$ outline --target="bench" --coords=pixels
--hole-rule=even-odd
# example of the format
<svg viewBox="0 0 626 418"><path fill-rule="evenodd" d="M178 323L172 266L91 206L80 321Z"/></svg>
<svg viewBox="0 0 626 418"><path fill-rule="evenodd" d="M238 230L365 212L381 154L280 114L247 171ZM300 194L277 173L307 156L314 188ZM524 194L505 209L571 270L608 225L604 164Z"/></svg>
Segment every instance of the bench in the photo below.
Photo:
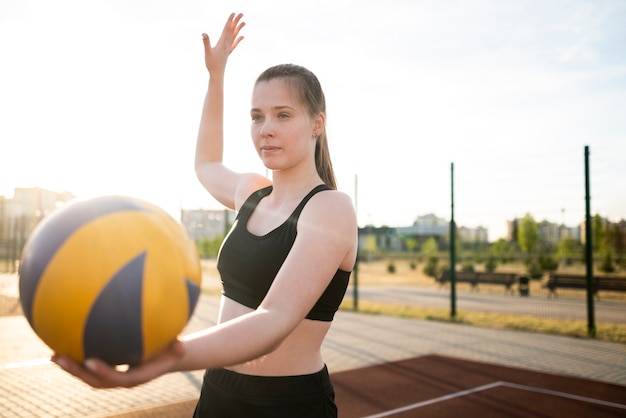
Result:
<svg viewBox="0 0 626 418"><path fill-rule="evenodd" d="M555 273L551 273L543 287L548 289L549 291L548 297L557 297L557 288L582 289L587 289L587 279L585 275L575 274ZM597 296L600 290L611 291L626 292L626 277L594 276L592 279L592 288L593 294Z"/></svg>
<svg viewBox="0 0 626 418"><path fill-rule="evenodd" d="M455 278L457 283L470 283L471 287L471 290L478 291L479 284L486 284L505 285L505 293L510 293L514 294L515 292L512 288L514 284L518 283L518 275L513 273L478 272L466 272L460 271L455 273ZM446 284L450 281L450 270L443 270L439 276L435 280L442 286Z"/></svg>
<svg viewBox="0 0 626 418"><path fill-rule="evenodd" d="M626 292L626 277L612 277L607 276L603 277L600 277L599 290L612 291L622 292Z"/></svg>

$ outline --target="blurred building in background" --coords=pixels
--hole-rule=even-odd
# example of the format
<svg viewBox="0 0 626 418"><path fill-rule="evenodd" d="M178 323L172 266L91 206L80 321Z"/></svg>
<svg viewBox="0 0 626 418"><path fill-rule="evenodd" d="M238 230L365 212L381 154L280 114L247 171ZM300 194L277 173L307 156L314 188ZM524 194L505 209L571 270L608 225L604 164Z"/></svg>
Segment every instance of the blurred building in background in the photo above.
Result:
<svg viewBox="0 0 626 418"><path fill-rule="evenodd" d="M75 197L71 192L56 192L36 187L31 188L15 188L13 198L0 196L0 259L7 261L10 271L16 270L15 261L20 259L22 250L27 239L37 224L47 215Z"/></svg>
<svg viewBox="0 0 626 418"><path fill-rule="evenodd" d="M227 209L221 210L195 209L187 210L182 208L181 213L181 222L187 231L192 240L197 242L206 239L213 239L217 237L224 237L227 233L235 218L235 212Z"/></svg>

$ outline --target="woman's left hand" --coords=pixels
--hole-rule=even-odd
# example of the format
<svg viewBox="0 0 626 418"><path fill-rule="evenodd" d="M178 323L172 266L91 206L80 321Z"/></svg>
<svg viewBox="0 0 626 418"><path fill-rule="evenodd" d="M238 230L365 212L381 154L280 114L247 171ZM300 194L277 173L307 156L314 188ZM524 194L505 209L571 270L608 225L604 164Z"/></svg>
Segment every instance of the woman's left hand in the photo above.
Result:
<svg viewBox="0 0 626 418"><path fill-rule="evenodd" d="M221 35L217 43L213 47L208 35L204 32L202 35L205 53L205 63L208 70L211 75L223 74L225 70L227 60L229 56L243 38L243 36L239 36L239 32L246 24L241 21L243 14L236 14L232 13L229 17L226 22Z"/></svg>
<svg viewBox="0 0 626 418"><path fill-rule="evenodd" d="M164 350L154 357L136 366L129 367L126 371L119 370L98 359L87 359L81 364L66 356L57 355L53 355L51 360L59 365L62 369L80 379L89 385L95 388L112 388L119 387L130 388L145 383L171 371L175 371L175 367L184 354L185 350L183 343L177 340Z"/></svg>

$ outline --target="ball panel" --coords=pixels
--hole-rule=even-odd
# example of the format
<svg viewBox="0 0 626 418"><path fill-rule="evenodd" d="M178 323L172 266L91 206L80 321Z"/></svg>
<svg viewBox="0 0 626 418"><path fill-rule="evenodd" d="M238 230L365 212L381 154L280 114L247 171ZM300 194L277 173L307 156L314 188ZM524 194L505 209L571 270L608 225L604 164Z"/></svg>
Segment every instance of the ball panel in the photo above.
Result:
<svg viewBox="0 0 626 418"><path fill-rule="evenodd" d="M119 197L101 197L89 200L75 200L45 218L34 230L24 248L19 273L20 278L19 285L20 299L25 316L32 325L32 308L34 295L43 273L51 259L64 241L83 225L94 219L109 213L125 210L147 210L136 202Z"/></svg>
<svg viewBox="0 0 626 418"><path fill-rule="evenodd" d="M110 364L137 364L141 361L143 353L142 322L142 295L145 257L145 253L134 259L120 270L106 285L99 294L89 313L84 332L84 357L89 358L93 357L101 359Z"/></svg>
<svg viewBox="0 0 626 418"><path fill-rule="evenodd" d="M144 344L144 358L149 358L163 349L173 340L172 336L177 335L182 331L189 319L189 312L193 312L197 299L190 299L188 289L186 272L188 272L198 284L196 286L198 295L200 290L201 271L199 259L195 245L189 246L191 242L184 228L166 213L156 206L147 204L155 222L164 235L162 239L153 241L147 259L144 286L143 314ZM167 312L167 315L160 314L156 316L156 312Z"/></svg>
<svg viewBox="0 0 626 418"><path fill-rule="evenodd" d="M188 278L185 281L187 289L188 301L189 310L188 311L188 321L193 314L194 310L199 298L201 291L201 287L194 281Z"/></svg>
<svg viewBox="0 0 626 418"><path fill-rule="evenodd" d="M155 354L171 342L173 336L181 332L188 320L188 310L189 312L187 290L183 273L185 266L181 264L182 260L177 256L182 236L177 237L167 236L152 242L146 262L146 266L143 295L143 323L146 358ZM154 221L158 223L160 219L155 217Z"/></svg>
<svg viewBox="0 0 626 418"><path fill-rule="evenodd" d="M165 228L176 249L173 253L179 260L180 269L182 268L186 277L194 282L199 286L201 285L201 267L199 255L196 245L188 236L186 231L183 226L176 221L167 213L157 206L146 202L146 209L151 211L161 221L160 226Z"/></svg>

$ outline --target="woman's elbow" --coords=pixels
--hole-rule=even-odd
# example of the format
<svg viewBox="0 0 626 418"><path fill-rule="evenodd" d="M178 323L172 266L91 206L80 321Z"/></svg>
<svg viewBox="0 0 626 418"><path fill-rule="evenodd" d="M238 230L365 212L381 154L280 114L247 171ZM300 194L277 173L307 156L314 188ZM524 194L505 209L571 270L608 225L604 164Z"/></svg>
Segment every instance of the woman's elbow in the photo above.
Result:
<svg viewBox="0 0 626 418"><path fill-rule="evenodd" d="M287 314L274 311L266 311L262 309L258 309L257 312L267 315L266 319L268 324L265 334L267 336L266 345L266 354L269 354L279 349L283 343L295 329L297 325Z"/></svg>

